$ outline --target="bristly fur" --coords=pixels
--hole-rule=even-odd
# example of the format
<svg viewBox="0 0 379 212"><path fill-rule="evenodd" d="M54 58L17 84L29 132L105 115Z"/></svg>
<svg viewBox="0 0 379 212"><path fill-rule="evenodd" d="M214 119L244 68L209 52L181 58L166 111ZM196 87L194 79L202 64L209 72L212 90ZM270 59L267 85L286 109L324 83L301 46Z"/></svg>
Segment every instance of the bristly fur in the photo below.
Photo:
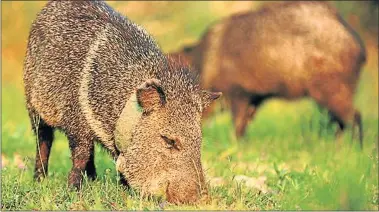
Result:
<svg viewBox="0 0 379 212"><path fill-rule="evenodd" d="M175 78L175 81L172 80L168 83L169 89L168 93L172 96L180 96L184 93L188 93L199 92L200 90L199 76L197 72L192 71L191 68L184 63L171 58L170 56L167 57L168 63L168 71L164 71L160 73L158 78L165 80L163 81L168 81L171 79Z"/></svg>
<svg viewBox="0 0 379 212"><path fill-rule="evenodd" d="M126 132L131 138L135 150L128 151L132 160L126 164L131 166L125 172L129 177L128 181L137 186L145 187L151 192L158 186L168 186L167 180L178 187L167 188L172 201L184 202L193 201L197 198L198 186L193 185L194 169L188 158L194 159L197 163L196 169L202 173L200 158L201 136L200 111L219 95L204 95L199 86L198 79L188 68L171 60L164 55L155 41L144 29L116 12L103 1L49 1L33 22L29 37L24 67L24 81L27 107L32 121L38 116L42 120L34 129L39 139L37 151L35 178L39 178L46 174L48 159L53 138L51 134L53 129L60 129L67 135L72 155L73 166L69 176L69 184L79 187L82 179L81 175L85 170L92 179L96 176L94 161L94 141L98 141L110 151L115 159L120 153L115 144L114 135L117 121L125 107L130 99L137 104L136 98L147 105L158 105L158 109L154 110L151 114L133 115L135 111L131 111L133 117L138 119L130 132ZM162 142L162 132L166 140L171 138L180 142L185 148L180 155L168 152ZM164 92L165 104L160 107L154 98L155 92ZM174 167L168 175L156 176L143 171L159 173ZM163 167L155 165L159 160ZM181 173L180 177L171 173ZM173 167L165 167L171 163ZM184 189L175 190L180 187Z"/></svg>

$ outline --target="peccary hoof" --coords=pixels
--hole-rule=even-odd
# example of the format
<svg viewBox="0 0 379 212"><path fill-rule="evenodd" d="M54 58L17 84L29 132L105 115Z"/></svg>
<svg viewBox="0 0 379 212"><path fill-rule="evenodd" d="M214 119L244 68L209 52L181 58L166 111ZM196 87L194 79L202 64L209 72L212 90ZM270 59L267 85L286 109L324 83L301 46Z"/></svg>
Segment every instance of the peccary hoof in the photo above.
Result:
<svg viewBox="0 0 379 212"><path fill-rule="evenodd" d="M33 178L36 182L40 182L43 181L46 176L45 175L42 171L35 171L34 176L33 174Z"/></svg>
<svg viewBox="0 0 379 212"><path fill-rule="evenodd" d="M96 179L97 177L96 169L92 167L91 168L87 168L85 172L86 173L86 177L90 180L92 181Z"/></svg>
<svg viewBox="0 0 379 212"><path fill-rule="evenodd" d="M81 170L77 170L73 169L73 171L72 169L69 175L68 182L68 186L76 190L78 190L80 189L82 185L82 181L83 177L81 172L79 171Z"/></svg>

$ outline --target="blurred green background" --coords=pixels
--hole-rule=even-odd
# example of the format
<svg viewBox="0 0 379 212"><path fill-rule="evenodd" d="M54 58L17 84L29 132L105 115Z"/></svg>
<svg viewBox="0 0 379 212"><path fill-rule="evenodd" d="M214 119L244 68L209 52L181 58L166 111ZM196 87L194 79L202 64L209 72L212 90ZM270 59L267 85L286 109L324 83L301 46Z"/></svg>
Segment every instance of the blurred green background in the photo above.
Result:
<svg viewBox="0 0 379 212"><path fill-rule="evenodd" d="M180 2L158 1L149 2L137 1L109 1L108 3L118 11L145 28L154 36L164 51L169 52L177 50L182 46L186 44L190 44L197 41L208 26L214 21L232 14L245 11L258 9L266 2L252 1L214 1L210 2L204 1L190 1ZM46 2L42 1L11 1L2 3L2 83L20 83L22 72L22 63L26 48L27 38L32 21L35 19L36 15ZM332 1L331 3L338 9L343 16L359 33L363 38L368 48L369 55L367 64L372 70L372 77L377 79L377 72L378 22L378 6L370 1Z"/></svg>
<svg viewBox="0 0 379 212"><path fill-rule="evenodd" d="M162 206L154 200L141 200L138 195L123 192L118 186L113 162L101 148L96 148L96 163L99 179L86 185L79 195L65 190L67 174L71 166L70 155L65 137L59 132L53 147L50 163L49 179L41 184L35 184L32 180L35 150L35 141L31 130L24 103L22 76L23 63L30 25L46 1L22 1L2 2L2 44L2 84L2 209L33 209L58 210L77 209L81 210L94 209L100 210L107 209L226 209L279 210L291 209L322 210L351 210L378 209L378 33L378 3L371 1L331 1L345 19L360 35L366 44L368 60L363 69L355 101L363 116L365 138L363 151L359 150L355 144L345 135L345 146L335 147L334 131L325 128L327 117L325 111L319 110L315 103L307 99L291 102L280 100L270 100L260 109L254 121L249 125L247 135L244 139L238 140L234 137L232 124L229 112L218 112L205 121L203 126L204 136L202 159L211 188L212 202L193 206ZM137 1L113 1L108 3L118 11L145 28L152 34L165 52L172 52L197 41L208 26L214 21L235 13L257 9L267 2L249 1L211 1L176 2L160 1L149 2ZM241 183L242 175L247 179L245 184Z"/></svg>

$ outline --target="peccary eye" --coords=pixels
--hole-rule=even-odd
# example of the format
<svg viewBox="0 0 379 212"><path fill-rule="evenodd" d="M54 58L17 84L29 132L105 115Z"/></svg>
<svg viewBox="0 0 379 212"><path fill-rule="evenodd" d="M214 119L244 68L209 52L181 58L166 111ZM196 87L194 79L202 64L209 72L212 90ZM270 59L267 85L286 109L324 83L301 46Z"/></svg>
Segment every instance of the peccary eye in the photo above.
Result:
<svg viewBox="0 0 379 212"><path fill-rule="evenodd" d="M162 135L161 136L164 141L165 141L166 147L166 148L171 149L175 149L179 151L182 149L182 146L179 140L177 139L172 139L166 136Z"/></svg>

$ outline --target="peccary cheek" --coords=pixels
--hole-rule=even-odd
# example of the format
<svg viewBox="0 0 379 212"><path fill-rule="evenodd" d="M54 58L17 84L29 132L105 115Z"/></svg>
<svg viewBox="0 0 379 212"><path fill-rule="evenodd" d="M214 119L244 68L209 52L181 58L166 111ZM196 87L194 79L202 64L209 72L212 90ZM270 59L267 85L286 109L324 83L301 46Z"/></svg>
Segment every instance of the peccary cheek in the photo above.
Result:
<svg viewBox="0 0 379 212"><path fill-rule="evenodd" d="M117 148L120 152L126 152L127 147L131 141L132 135L132 133L134 129L137 125L142 115L142 110L140 106L138 104L136 99L136 95L137 94L133 93L125 105L119 118L116 124L115 133L114 131L115 139L115 144Z"/></svg>

